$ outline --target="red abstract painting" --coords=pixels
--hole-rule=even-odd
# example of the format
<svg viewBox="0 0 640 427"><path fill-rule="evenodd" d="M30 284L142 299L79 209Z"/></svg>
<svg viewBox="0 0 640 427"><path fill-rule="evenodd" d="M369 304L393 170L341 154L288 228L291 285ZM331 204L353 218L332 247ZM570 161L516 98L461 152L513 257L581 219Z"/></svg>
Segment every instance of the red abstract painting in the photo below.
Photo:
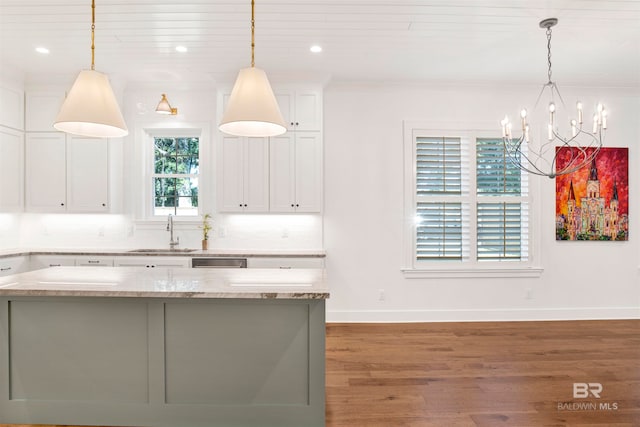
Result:
<svg viewBox="0 0 640 427"><path fill-rule="evenodd" d="M573 173L556 177L556 240L628 240L629 207L628 196L628 148L602 148L590 164ZM570 148L557 148L557 170L566 164L571 154Z"/></svg>

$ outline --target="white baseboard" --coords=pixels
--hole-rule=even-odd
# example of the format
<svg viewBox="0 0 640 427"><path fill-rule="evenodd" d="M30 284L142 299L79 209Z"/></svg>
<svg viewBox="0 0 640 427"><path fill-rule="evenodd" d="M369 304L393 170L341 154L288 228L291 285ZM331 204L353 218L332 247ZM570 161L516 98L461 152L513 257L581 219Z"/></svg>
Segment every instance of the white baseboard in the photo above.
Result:
<svg viewBox="0 0 640 427"><path fill-rule="evenodd" d="M363 310L359 311L343 310L337 310L327 311L326 316L327 323L352 322L382 322L386 323L419 322L470 322L493 321L535 321L558 320L600 320L623 319L640 319L640 307L607 307L603 308L528 309L488 310Z"/></svg>

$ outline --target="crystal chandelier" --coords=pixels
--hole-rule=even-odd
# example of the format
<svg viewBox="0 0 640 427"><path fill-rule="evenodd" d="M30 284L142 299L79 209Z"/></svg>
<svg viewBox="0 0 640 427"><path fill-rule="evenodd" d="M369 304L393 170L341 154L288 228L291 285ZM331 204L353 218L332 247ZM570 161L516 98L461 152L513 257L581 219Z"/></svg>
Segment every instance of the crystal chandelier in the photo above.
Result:
<svg viewBox="0 0 640 427"><path fill-rule="evenodd" d="M607 127L607 112L602 104L598 104L594 113L592 127L584 122L583 105L579 100L576 104L575 116L566 122L566 132L561 132L558 127L559 121L557 116L560 107L564 108L564 103L557 86L552 80L551 59L551 44L552 28L558 21L555 17L540 21L539 26L546 29L547 40L548 82L544 84L534 106L534 111L544 95L549 99L544 116L549 117L546 126L541 127L536 135L532 132L529 121L530 115L526 109L522 109L520 113L520 124L522 133L518 138L513 135L513 126L507 115L501 122L503 140L506 154L512 163L524 171L534 174L551 178L560 175L570 174L590 164L597 155L602 146L603 134ZM568 149L570 153L569 160L561 166L556 163L558 153L560 148Z"/></svg>

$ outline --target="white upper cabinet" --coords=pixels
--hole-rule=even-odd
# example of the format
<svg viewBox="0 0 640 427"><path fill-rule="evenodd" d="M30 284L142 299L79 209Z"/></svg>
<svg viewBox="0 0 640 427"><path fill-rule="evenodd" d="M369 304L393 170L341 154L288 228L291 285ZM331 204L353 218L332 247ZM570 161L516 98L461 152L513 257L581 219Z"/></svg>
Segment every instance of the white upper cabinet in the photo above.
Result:
<svg viewBox="0 0 640 427"><path fill-rule="evenodd" d="M27 133L25 143L26 165L26 210L30 212L66 212L66 143L65 134L54 132L48 133Z"/></svg>
<svg viewBox="0 0 640 427"><path fill-rule="evenodd" d="M26 210L32 212L109 212L109 165L108 140L70 136L63 133L52 132L48 133L26 133Z"/></svg>
<svg viewBox="0 0 640 427"><path fill-rule="evenodd" d="M322 103L320 91L308 90L286 91L280 90L276 90L275 95L285 122L289 131L320 131L322 127Z"/></svg>
<svg viewBox="0 0 640 427"><path fill-rule="evenodd" d="M23 91L10 87L0 85L0 126L5 126L13 129L22 130L24 129L24 95Z"/></svg>
<svg viewBox="0 0 640 427"><path fill-rule="evenodd" d="M294 132L270 138L270 211L275 212L317 212L321 211L322 175L322 152L320 132Z"/></svg>
<svg viewBox="0 0 640 427"><path fill-rule="evenodd" d="M109 212L109 157L108 140L104 139L67 136L67 195L68 211L75 212Z"/></svg>
<svg viewBox="0 0 640 427"><path fill-rule="evenodd" d="M269 143L267 138L239 137L222 135L221 149L222 153L219 157L222 163L219 167L218 198L218 210L222 212L267 212L269 208Z"/></svg>
<svg viewBox="0 0 640 427"><path fill-rule="evenodd" d="M23 195L24 191L23 174L24 155L23 132L0 126L0 212L17 212L23 210Z"/></svg>
<svg viewBox="0 0 640 427"><path fill-rule="evenodd" d="M28 132L54 132L53 124L65 97L64 91L29 91L26 93L25 124L25 130Z"/></svg>

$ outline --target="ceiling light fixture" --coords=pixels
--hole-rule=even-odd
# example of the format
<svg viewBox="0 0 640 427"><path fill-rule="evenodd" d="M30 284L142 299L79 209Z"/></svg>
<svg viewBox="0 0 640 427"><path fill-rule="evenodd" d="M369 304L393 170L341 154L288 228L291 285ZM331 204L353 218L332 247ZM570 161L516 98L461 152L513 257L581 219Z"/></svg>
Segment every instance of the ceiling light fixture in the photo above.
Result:
<svg viewBox="0 0 640 427"><path fill-rule="evenodd" d="M176 46L175 49L177 52L184 53L188 52L188 48L184 46Z"/></svg>
<svg viewBox="0 0 640 427"><path fill-rule="evenodd" d="M254 55L255 45L255 1L251 0L251 67L240 70L218 129L225 133L238 136L265 137L280 135L286 132L286 126L266 74L263 70L255 67Z"/></svg>
<svg viewBox="0 0 640 427"><path fill-rule="evenodd" d="M310 52L315 53L320 53L324 50L323 49L320 45L312 45L310 48Z"/></svg>
<svg viewBox="0 0 640 427"><path fill-rule="evenodd" d="M155 111L159 114L170 115L177 115L178 113L178 109L176 108L171 107L171 106L166 97L165 93L161 94L162 97Z"/></svg>
<svg viewBox="0 0 640 427"><path fill-rule="evenodd" d="M501 121L503 141L506 153L512 163L524 171L534 174L551 178L558 176L572 173L590 164L602 147L603 135L607 127L607 112L602 104L597 104L593 119L593 125L589 128L583 130L583 105L579 100L576 104L575 116L563 123L566 127L564 132L560 131L558 126L561 121L557 118L560 108L564 109L564 102L557 87L556 83L552 81L551 60L551 44L552 28L559 21L555 18L548 18L539 23L540 28L546 29L547 40L548 82L544 84L534 107L534 112L544 94L547 93L548 101L547 107L543 109L542 116L548 118L546 125L542 125L534 130L532 126L531 113L523 108L520 113L521 136L517 138L512 135L512 124L507 116ZM571 154L570 159L565 165L559 166L556 161L559 148L568 148ZM533 115L534 119L541 119Z"/></svg>
<svg viewBox="0 0 640 427"><path fill-rule="evenodd" d="M35 49L37 53L43 54L45 55L50 53L50 50L45 47L39 46L40 47L36 47Z"/></svg>
<svg viewBox="0 0 640 427"><path fill-rule="evenodd" d="M107 76L95 70L95 0L92 0L91 51L91 69L81 71L67 95L54 123L54 128L67 133L91 137L122 137L127 135L128 131L121 112Z"/></svg>

